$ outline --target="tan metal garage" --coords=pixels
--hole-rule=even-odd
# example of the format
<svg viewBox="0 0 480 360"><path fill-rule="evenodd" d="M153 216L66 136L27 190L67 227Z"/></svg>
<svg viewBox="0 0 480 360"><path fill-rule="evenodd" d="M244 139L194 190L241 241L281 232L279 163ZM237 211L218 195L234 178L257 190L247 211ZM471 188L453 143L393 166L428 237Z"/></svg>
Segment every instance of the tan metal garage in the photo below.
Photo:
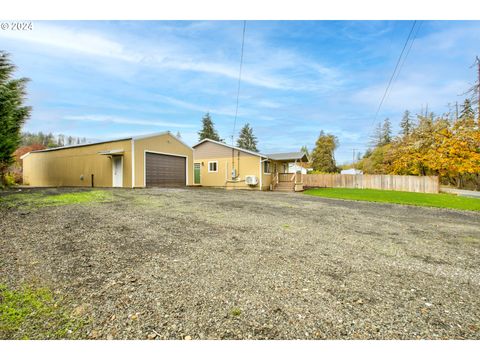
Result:
<svg viewBox="0 0 480 360"><path fill-rule="evenodd" d="M23 177L25 185L36 186L83 186L106 187L143 187L148 186L173 187L193 185L193 149L174 136L169 132L160 133L101 142L33 151L23 156Z"/></svg>

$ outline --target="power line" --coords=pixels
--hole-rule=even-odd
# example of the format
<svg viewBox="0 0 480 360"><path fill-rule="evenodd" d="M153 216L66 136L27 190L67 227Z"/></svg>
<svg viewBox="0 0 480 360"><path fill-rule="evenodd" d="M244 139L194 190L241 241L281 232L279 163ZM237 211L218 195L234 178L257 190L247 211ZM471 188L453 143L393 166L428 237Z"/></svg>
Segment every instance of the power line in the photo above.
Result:
<svg viewBox="0 0 480 360"><path fill-rule="evenodd" d="M398 79L399 75L400 74L403 67L415 41L418 35L420 29L423 23L421 22L423 21L419 21L419 23L416 29L409 47L405 56L401 64L397 73L397 75L393 81L394 82Z"/></svg>
<svg viewBox="0 0 480 360"><path fill-rule="evenodd" d="M232 146L232 172L231 176L233 180L234 179L238 176L235 169L234 144L235 131L237 118L238 115L239 99L241 80L242 71L243 63L244 45L246 25L246 20L244 20L243 27L242 38L241 55L240 60L239 73L237 91L236 106L234 119L232 135L231 134Z"/></svg>
<svg viewBox="0 0 480 360"><path fill-rule="evenodd" d="M407 38L405 42L399 57L398 58L393 72L388 83L386 88L379 105L375 114L374 121L375 122L388 92L396 73L408 43L410 39L415 26L417 22L416 19L413 23Z"/></svg>
<svg viewBox="0 0 480 360"><path fill-rule="evenodd" d="M241 54L240 61L239 73L238 82L237 92L236 105L234 120L232 135L232 146L235 144L233 144L235 133L236 123L238 114L239 100L240 89L241 81L242 70L243 64L244 44L246 25L246 20L244 20L242 38Z"/></svg>

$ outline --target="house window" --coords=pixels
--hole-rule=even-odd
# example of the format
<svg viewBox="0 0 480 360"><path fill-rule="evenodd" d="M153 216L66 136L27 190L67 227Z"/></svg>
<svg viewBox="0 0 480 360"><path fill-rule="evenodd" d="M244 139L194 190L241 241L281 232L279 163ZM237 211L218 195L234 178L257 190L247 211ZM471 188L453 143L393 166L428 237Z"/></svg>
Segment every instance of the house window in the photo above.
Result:
<svg viewBox="0 0 480 360"><path fill-rule="evenodd" d="M218 161L212 161L208 163L208 172L218 172Z"/></svg>
<svg viewBox="0 0 480 360"><path fill-rule="evenodd" d="M269 161L265 161L263 164L263 171L265 174L269 174L271 173L270 168L270 163Z"/></svg>

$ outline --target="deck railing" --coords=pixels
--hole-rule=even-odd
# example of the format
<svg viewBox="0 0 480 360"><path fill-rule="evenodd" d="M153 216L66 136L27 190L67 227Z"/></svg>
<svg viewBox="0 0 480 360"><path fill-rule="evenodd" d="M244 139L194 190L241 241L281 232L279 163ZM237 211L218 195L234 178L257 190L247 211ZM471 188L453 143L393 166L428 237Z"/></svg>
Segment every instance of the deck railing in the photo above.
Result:
<svg viewBox="0 0 480 360"><path fill-rule="evenodd" d="M292 176L296 174L288 173L278 173L278 181L283 182L288 182L293 181Z"/></svg>

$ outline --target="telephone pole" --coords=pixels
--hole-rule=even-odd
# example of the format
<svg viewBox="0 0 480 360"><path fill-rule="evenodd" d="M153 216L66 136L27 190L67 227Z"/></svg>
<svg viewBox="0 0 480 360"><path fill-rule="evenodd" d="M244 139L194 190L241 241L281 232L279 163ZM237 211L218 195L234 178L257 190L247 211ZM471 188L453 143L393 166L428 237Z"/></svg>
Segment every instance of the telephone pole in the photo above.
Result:
<svg viewBox="0 0 480 360"><path fill-rule="evenodd" d="M477 55L476 57L476 61L475 62L477 66L478 77L476 86L477 98L477 118L479 126L480 124L480 59Z"/></svg>
<svg viewBox="0 0 480 360"><path fill-rule="evenodd" d="M476 100L472 100L472 103L476 102L477 104L477 119L480 126L480 59L477 55L475 61L470 68L477 67L477 79L475 83L464 95L466 94L473 93L473 95L469 98L474 98L476 94L477 95L477 99Z"/></svg>
<svg viewBox="0 0 480 360"><path fill-rule="evenodd" d="M352 167L355 168L354 163L355 165L355 151L359 149L357 149L353 148L352 151L353 151L352 162Z"/></svg>

